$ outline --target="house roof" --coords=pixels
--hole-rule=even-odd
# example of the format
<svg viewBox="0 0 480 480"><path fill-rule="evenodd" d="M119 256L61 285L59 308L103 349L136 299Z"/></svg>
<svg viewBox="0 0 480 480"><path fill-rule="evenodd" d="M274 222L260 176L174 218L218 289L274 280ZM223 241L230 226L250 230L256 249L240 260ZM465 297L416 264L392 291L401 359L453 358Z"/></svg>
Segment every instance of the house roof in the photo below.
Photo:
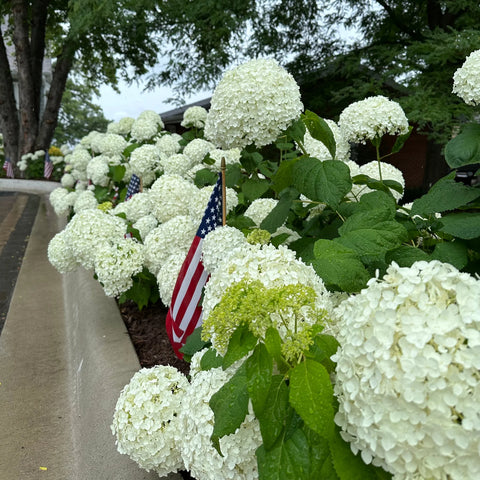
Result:
<svg viewBox="0 0 480 480"><path fill-rule="evenodd" d="M208 110L210 106L211 97L191 103L159 114L160 115L165 126L172 125L176 125L180 124L183 119L184 112L189 108L195 106L200 106Z"/></svg>

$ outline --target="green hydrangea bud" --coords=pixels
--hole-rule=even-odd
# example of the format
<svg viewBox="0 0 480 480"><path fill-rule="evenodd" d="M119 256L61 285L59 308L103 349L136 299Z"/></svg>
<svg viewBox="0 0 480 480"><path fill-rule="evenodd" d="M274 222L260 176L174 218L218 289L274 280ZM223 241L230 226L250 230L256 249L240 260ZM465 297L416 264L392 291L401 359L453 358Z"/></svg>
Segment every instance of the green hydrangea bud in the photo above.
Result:
<svg viewBox="0 0 480 480"><path fill-rule="evenodd" d="M260 229L256 229L249 233L247 237L247 242L251 244L259 244L264 245L269 243L271 238L271 233L266 230Z"/></svg>

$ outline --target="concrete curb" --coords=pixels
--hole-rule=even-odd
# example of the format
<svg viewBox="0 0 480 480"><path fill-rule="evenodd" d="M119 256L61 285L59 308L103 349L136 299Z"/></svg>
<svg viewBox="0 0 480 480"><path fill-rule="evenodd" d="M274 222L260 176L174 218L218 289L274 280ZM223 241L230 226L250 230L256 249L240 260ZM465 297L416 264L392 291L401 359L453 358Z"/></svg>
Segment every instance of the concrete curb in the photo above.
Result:
<svg viewBox="0 0 480 480"><path fill-rule="evenodd" d="M2 430L0 437L0 478L16 480L44 479L53 480L137 480L158 479L158 474L145 472L126 456L118 453L110 429L114 408L121 389L140 367L133 347L114 300L107 297L90 272L80 269L62 277L49 263L46 254L49 241L64 226L65 221L57 218L48 201L48 192L59 185L52 182L30 182L21 180L21 192L41 193L40 205L16 284L0 343L0 423ZM3 184L16 181L3 179L0 183L0 190L6 189ZM181 479L180 475L174 474L169 479Z"/></svg>

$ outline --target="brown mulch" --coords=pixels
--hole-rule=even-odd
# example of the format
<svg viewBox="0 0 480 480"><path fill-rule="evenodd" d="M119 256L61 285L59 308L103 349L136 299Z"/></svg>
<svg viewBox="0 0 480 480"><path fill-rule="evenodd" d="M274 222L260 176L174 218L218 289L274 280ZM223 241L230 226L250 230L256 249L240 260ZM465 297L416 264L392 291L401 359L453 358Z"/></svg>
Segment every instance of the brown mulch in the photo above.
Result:
<svg viewBox="0 0 480 480"><path fill-rule="evenodd" d="M165 319L168 310L160 302L156 305L144 307L140 312L135 303L128 301L119 305L119 309L142 367L152 367L156 365L171 365L186 374L189 372L189 364L176 356L168 338L165 326Z"/></svg>

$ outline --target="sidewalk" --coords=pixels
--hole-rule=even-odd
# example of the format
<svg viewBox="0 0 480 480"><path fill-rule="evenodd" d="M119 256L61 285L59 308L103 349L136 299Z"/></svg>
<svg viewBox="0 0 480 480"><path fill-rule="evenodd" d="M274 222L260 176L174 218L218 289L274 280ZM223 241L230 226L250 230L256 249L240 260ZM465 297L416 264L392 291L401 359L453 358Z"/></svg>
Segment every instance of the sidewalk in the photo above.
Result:
<svg viewBox="0 0 480 480"><path fill-rule="evenodd" d="M46 251L49 241L64 225L65 220L58 220L48 201L48 193L59 185L51 182L0 179L0 191L20 191L39 195L39 205L0 339L0 479L11 480L136 480L159 479L156 474L143 471L127 457L117 453L110 425L116 401L121 390L140 366L115 302L107 297L90 272L81 270L62 276L49 264ZM0 264L1 276L6 274ZM168 478L182 478L176 475Z"/></svg>

